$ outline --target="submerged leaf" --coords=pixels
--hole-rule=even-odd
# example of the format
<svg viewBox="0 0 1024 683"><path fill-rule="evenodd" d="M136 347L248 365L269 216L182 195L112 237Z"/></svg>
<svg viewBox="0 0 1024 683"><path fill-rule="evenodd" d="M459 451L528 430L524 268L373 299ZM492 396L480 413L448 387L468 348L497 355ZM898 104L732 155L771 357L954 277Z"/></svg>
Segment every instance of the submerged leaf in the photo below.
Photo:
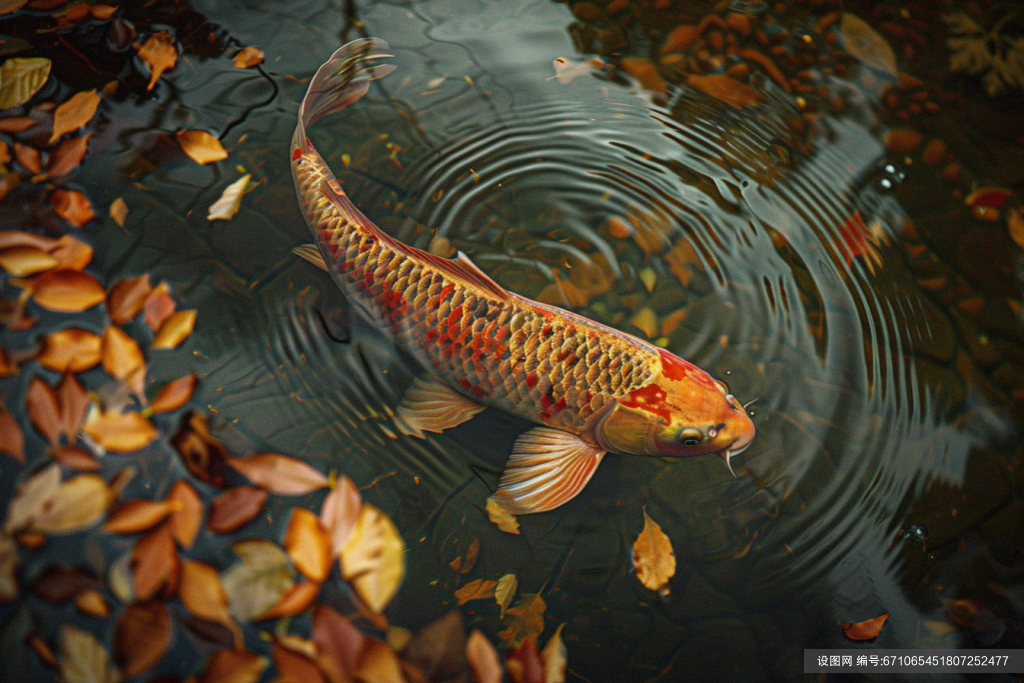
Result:
<svg viewBox="0 0 1024 683"><path fill-rule="evenodd" d="M51 63L49 59L38 57L28 58L8 58L0 67L0 110L15 107L25 103L36 94L46 81L50 73Z"/></svg>
<svg viewBox="0 0 1024 683"><path fill-rule="evenodd" d="M895 77L898 73L896 55L889 43L866 22L857 16L849 12L844 12L839 28L845 50L851 55L869 67Z"/></svg>
<svg viewBox="0 0 1024 683"><path fill-rule="evenodd" d="M238 212L244 191L251 178L251 174L246 174L240 179L226 187L220 197L214 204L210 206L207 218L209 221L218 220L229 220Z"/></svg>
<svg viewBox="0 0 1024 683"><path fill-rule="evenodd" d="M49 141L51 145L64 134L75 131L90 122L101 100L95 89L88 91L79 92L58 106L54 112L53 132Z"/></svg>
<svg viewBox="0 0 1024 683"><path fill-rule="evenodd" d="M461 588L455 591L454 594L460 606L471 600L493 598L495 595L495 589L499 582L491 580L478 579L468 583Z"/></svg>
<svg viewBox="0 0 1024 683"><path fill-rule="evenodd" d="M670 593L667 584L676 571L676 561L670 539L644 510L644 527L634 544L633 561L637 576L643 585L649 589L658 591L663 595Z"/></svg>
<svg viewBox="0 0 1024 683"><path fill-rule="evenodd" d="M54 212L75 227L82 227L95 218L96 216L90 201L82 192L71 190L57 189L50 196L49 200Z"/></svg>
<svg viewBox="0 0 1024 683"><path fill-rule="evenodd" d="M218 138L203 130L183 130L177 132L176 137L179 145L188 156L198 163L203 165L222 160L228 157L228 153L224 148Z"/></svg>
<svg viewBox="0 0 1024 683"><path fill-rule="evenodd" d="M842 623L840 624L847 638L856 641L871 640L877 637L890 614L887 612L879 616L862 622L854 623Z"/></svg>
<svg viewBox="0 0 1024 683"><path fill-rule="evenodd" d="M327 486L328 480L324 475L304 462L295 458L276 454L260 454L249 457L228 459L228 464L256 484L278 495L305 495Z"/></svg>
<svg viewBox="0 0 1024 683"><path fill-rule="evenodd" d="M68 139L58 144L50 153L46 168L48 177L58 177L68 173L78 166L86 154L89 140L92 136L92 132Z"/></svg>
<svg viewBox="0 0 1024 683"><path fill-rule="evenodd" d="M343 578L349 582L371 611L377 614L381 613L393 596L404 576L405 564L405 547L400 534L390 518L374 506L363 503L356 527L341 553L341 565Z"/></svg>
<svg viewBox="0 0 1024 683"><path fill-rule="evenodd" d="M117 620L113 640L113 650L115 659L121 667L125 677L133 677L150 669L163 658L170 644L171 630L170 617L163 603L155 600L128 605Z"/></svg>
<svg viewBox="0 0 1024 683"><path fill-rule="evenodd" d="M224 571L221 576L222 584L229 598L230 613L240 621L247 622L255 619L278 603L294 584L294 571L285 552L272 542L263 540L250 540L236 543L231 547L241 558L241 562Z"/></svg>
<svg viewBox="0 0 1024 683"><path fill-rule="evenodd" d="M135 45L139 58L150 68L150 79L146 90L152 90L162 73L174 67L178 57L178 51L173 36L167 31L160 31L150 36L144 43Z"/></svg>
<svg viewBox="0 0 1024 683"><path fill-rule="evenodd" d="M503 676L502 667L495 648L485 636L478 630L474 629L467 640L465 653L466 659L472 670L474 680L478 683L501 683Z"/></svg>
<svg viewBox="0 0 1024 683"><path fill-rule="evenodd" d="M546 609L546 603L538 592L537 594L524 594L520 596L515 607L509 608L506 612L508 628L497 635L511 645L516 645L525 639L531 637L535 638L543 632L544 626L543 614Z"/></svg>

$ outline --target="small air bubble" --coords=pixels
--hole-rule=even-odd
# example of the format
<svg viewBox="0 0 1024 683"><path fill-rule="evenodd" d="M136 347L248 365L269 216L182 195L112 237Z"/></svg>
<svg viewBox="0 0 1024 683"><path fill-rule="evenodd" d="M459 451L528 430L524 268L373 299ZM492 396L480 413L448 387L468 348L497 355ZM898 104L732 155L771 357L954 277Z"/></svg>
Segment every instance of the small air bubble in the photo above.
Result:
<svg viewBox="0 0 1024 683"><path fill-rule="evenodd" d="M885 189L891 189L893 185L891 181L888 179L882 179L880 185Z"/></svg>

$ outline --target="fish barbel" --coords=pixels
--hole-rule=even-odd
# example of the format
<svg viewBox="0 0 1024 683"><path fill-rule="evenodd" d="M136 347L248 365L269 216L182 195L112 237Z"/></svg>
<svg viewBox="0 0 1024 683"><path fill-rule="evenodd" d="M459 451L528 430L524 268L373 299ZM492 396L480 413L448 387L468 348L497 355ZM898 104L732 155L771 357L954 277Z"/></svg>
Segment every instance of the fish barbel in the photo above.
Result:
<svg viewBox="0 0 1024 683"><path fill-rule="evenodd" d="M291 153L294 184L320 253L308 258L327 270L358 311L374 324L390 332L399 347L416 359L422 371L405 395L395 418L401 432L422 437L424 432L439 432L467 421L489 406L540 424L518 437L497 490L487 502L515 515L550 510L569 501L584 488L607 452L653 456L689 456L716 452L726 460L749 445L755 433L751 419L727 387L691 363L635 337L564 310L528 299L503 289L460 252L454 259L445 259L403 244L380 230L354 206L306 134L306 128L321 117L352 104L368 91L369 84L395 68L378 61L391 56L383 40L360 39L344 45L318 70L301 105Z"/></svg>

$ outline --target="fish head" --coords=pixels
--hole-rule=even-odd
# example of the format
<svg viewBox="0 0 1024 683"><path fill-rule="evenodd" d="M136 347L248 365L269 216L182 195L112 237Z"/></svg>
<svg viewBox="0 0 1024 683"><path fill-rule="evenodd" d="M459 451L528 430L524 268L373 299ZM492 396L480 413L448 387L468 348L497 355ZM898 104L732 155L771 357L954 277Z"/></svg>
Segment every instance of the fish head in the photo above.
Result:
<svg viewBox="0 0 1024 683"><path fill-rule="evenodd" d="M728 466L730 457L746 448L753 440L755 429L749 416L724 383L716 380L699 368L664 350L660 350L660 367L649 382L625 397L616 399L603 415L595 430L595 440L609 451L637 455L683 457L719 452Z"/></svg>

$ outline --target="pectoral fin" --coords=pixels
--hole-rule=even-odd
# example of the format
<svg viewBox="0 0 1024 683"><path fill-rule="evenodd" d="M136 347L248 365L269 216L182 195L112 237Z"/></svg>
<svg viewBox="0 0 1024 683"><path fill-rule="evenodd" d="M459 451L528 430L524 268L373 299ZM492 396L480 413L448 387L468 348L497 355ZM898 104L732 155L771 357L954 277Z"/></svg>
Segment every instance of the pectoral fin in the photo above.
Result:
<svg viewBox="0 0 1024 683"><path fill-rule="evenodd" d="M292 253L326 272L330 272L321 252L315 244L304 244L292 249Z"/></svg>
<svg viewBox="0 0 1024 683"><path fill-rule="evenodd" d="M498 490L488 501L513 514L526 514L551 510L569 501L581 491L592 476L605 455L605 451L584 441L574 434L546 427L537 427L518 437Z"/></svg>
<svg viewBox="0 0 1024 683"><path fill-rule="evenodd" d="M423 437L423 431L438 432L464 423L486 408L434 379L416 378L406 393L401 404L397 410L397 426L403 434Z"/></svg>

